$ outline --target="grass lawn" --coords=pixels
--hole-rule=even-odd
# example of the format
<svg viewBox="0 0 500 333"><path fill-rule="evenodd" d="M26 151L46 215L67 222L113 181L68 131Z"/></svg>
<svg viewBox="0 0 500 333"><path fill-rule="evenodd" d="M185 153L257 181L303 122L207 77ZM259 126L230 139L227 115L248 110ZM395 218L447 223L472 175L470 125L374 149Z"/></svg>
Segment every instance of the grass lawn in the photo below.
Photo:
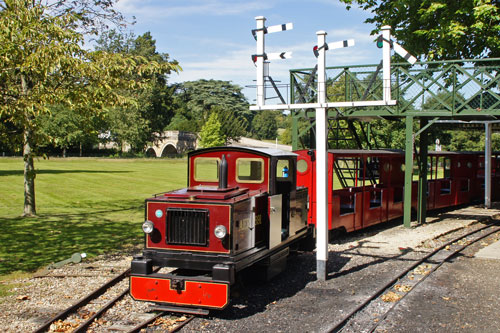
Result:
<svg viewBox="0 0 500 333"><path fill-rule="evenodd" d="M124 246L142 244L143 236L141 225L144 218L144 199L153 194L186 186L187 170L186 159L137 159L53 158L46 160L41 159L34 161L37 172L35 184L36 193L37 217L29 218L20 217L23 211L23 162L21 158L0 158L0 276L16 271L32 271L48 264L68 258L75 252L84 252L91 256L116 250Z"/></svg>

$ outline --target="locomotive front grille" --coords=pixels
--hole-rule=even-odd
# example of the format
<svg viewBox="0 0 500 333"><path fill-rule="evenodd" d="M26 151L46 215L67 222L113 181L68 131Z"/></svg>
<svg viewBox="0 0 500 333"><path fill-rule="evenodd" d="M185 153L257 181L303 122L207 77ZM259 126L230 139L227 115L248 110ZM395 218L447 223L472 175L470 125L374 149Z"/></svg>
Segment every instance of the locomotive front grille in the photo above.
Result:
<svg viewBox="0 0 500 333"><path fill-rule="evenodd" d="M167 225L166 240L167 244L177 245L208 246L209 214L209 210L198 209L168 208L166 216L167 220Z"/></svg>

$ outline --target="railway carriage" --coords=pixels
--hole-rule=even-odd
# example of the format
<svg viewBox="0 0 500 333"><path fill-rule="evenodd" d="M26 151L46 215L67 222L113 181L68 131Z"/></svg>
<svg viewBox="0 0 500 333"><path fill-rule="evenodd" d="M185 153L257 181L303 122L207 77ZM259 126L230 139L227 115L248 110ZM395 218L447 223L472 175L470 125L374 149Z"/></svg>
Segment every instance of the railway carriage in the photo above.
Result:
<svg viewBox="0 0 500 333"><path fill-rule="evenodd" d="M189 312L194 310L206 313L207 309L222 309L228 305L230 288L235 283L237 275L247 268L258 267L269 279L283 270L291 247L314 247L315 205L315 153L312 149L287 152L275 149L264 149L237 147L216 147L188 153L188 187L156 195L146 200L146 221L142 224L145 235L145 248L141 256L135 256L131 264L130 292L133 299L158 303L165 309ZM404 188L404 152L395 150L329 150L328 230L341 229L350 232L388 221L403 215ZM484 193L484 154L473 152L429 152L427 206L428 210L469 203L481 199ZM492 161L492 199L500 199L500 171L499 154L494 154ZM412 208L417 207L417 181L412 184ZM174 268L169 272L157 271L167 267Z"/></svg>
<svg viewBox="0 0 500 333"><path fill-rule="evenodd" d="M328 165L329 181L328 199L329 213L329 230L340 229L348 232L361 229L403 216L405 158L403 150L357 150L339 149L329 151ZM448 207L478 201L484 197L484 154L477 152L429 152L428 161L428 169L427 210ZM316 220L315 173L316 168L313 150L298 150L297 185L309 188L310 208L308 215L309 223L314 224ZM500 171L499 154L494 154L492 161L492 184L500 185ZM412 208L416 210L417 206L418 182L412 181ZM500 199L500 186L492 186L492 199Z"/></svg>

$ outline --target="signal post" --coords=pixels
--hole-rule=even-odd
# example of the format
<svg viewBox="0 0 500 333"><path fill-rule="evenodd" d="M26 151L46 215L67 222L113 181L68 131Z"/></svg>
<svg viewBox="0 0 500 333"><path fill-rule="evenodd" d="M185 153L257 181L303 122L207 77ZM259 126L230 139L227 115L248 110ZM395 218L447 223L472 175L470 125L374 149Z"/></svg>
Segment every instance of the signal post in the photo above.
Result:
<svg viewBox="0 0 500 333"><path fill-rule="evenodd" d="M257 67L257 105L250 106L250 110L286 110L315 108L316 114L316 219L317 279L323 281L327 279L328 243L328 157L327 134L327 114L328 108L354 107L381 106L391 106L396 105L396 101L391 99L390 64L390 53L392 48L411 63L415 63L416 59L410 55L400 46L391 40L390 27L385 25L382 29L383 33L380 37L383 50L383 100L339 102L328 102L326 96L326 50L354 46L354 40L347 40L326 44L326 31L317 31L317 45L312 48L317 60L318 75L317 98L317 103L279 104L265 105L265 84L264 69L260 63L267 59L284 59L290 56L290 52L282 52L277 55L265 53L264 37L266 33L289 30L293 27L291 23L268 27L264 26L265 19L262 15L256 18L258 28L252 31L257 43L257 54L251 56ZM411 179L412 163L405 171L405 179ZM407 201L411 206L411 200L405 200L405 209Z"/></svg>

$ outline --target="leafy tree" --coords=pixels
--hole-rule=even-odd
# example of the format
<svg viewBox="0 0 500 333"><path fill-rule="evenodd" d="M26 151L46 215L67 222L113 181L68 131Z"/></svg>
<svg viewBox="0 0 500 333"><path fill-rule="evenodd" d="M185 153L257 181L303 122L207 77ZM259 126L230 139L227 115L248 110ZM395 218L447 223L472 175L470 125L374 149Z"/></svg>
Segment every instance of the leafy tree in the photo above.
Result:
<svg viewBox="0 0 500 333"><path fill-rule="evenodd" d="M9 120L10 116L8 117L6 113L0 113L0 152L19 152L19 147L22 147L22 129L18 126Z"/></svg>
<svg viewBox="0 0 500 333"><path fill-rule="evenodd" d="M87 29L94 33L98 30L103 19L120 17L111 8L113 0L76 0L69 2L60 1L47 5L45 1L3 0L0 4L0 80L0 117L14 128L19 129L23 144L24 170L24 216L36 215L35 196L35 172L33 158L36 152L36 139L40 135L36 120L43 114L49 114L52 105L62 105L71 109L83 109L98 113L110 106L137 103L123 92L143 87L146 80L132 76L136 73L149 76L179 68L174 64L159 64L138 56L128 56L100 51L91 52L83 47L83 31Z"/></svg>
<svg viewBox="0 0 500 333"><path fill-rule="evenodd" d="M405 129L406 125L404 119L378 119L370 123L371 129L372 137L376 137L377 144L382 148L399 149L405 149L405 136L406 138Z"/></svg>
<svg viewBox="0 0 500 333"><path fill-rule="evenodd" d="M117 107L109 111L108 128L112 134L112 139L121 145L127 141L133 148L142 149L145 143L154 139L154 133L162 132L172 119L174 112L173 94L176 88L167 86L167 73L135 74L131 77L138 79L148 80L148 84L141 89L127 92L133 98L142 102L140 106ZM114 53L144 57L149 61L153 61L159 64L169 64L169 58L168 54L156 52L156 42L148 31L136 38L133 33L124 34L112 29L99 37L96 49ZM177 61L173 61L173 65L177 65Z"/></svg>
<svg viewBox="0 0 500 333"><path fill-rule="evenodd" d="M276 111L265 110L257 113L257 115L253 118L252 125L252 130L255 135L258 139L273 139L277 137L277 130Z"/></svg>
<svg viewBox="0 0 500 333"><path fill-rule="evenodd" d="M365 23L374 23L376 27L375 34L384 24L392 27L395 38L412 54L428 60L464 59L471 58L500 57L500 2L496 0L453 1L441 0L340 0L347 4L347 10L355 3L363 9L372 12L373 16L367 19Z"/></svg>
<svg viewBox="0 0 500 333"><path fill-rule="evenodd" d="M470 130L454 130L450 131L451 140L447 144L443 144L443 150L454 151L480 151L484 150L485 138L484 131Z"/></svg>
<svg viewBox="0 0 500 333"><path fill-rule="evenodd" d="M124 107L115 107L110 110L106 118L106 128L110 130L110 140L116 142L123 151L124 144L129 144L132 150L142 149L149 138L150 129L148 120L141 116L139 109L141 107L134 105Z"/></svg>
<svg viewBox="0 0 500 333"><path fill-rule="evenodd" d="M192 120L188 112L183 108L179 108L175 113L175 114L168 126L167 125L166 130L173 130L191 132L197 132L198 130L196 122Z"/></svg>
<svg viewBox="0 0 500 333"><path fill-rule="evenodd" d="M242 88L227 81L213 80L199 80L195 81L184 82L177 87L176 98L176 103L184 112L187 111L188 115L186 118L195 122L198 130L200 129L208 118L212 111L212 107L218 107L218 110L229 110L238 117L242 116L250 123L253 115L250 113L248 101L242 92Z"/></svg>
<svg viewBox="0 0 500 333"><path fill-rule="evenodd" d="M225 139L222 132L221 127L222 127L218 117L217 113L213 112L210 115L207 121L203 126L200 132L200 146L204 148L214 147L217 146L221 146L225 144Z"/></svg>
<svg viewBox="0 0 500 333"><path fill-rule="evenodd" d="M248 127L246 119L231 108L224 108L220 106L211 106L211 113L216 113L221 124L221 134L224 138L225 144L229 144L232 141L238 141L241 136L245 135L247 126Z"/></svg>
<svg viewBox="0 0 500 333"><path fill-rule="evenodd" d="M90 114L86 113L82 109L73 110L67 107L58 105L50 108L50 113L41 114L37 120L39 128L39 132L43 139L39 146L50 144L63 149L63 156L66 157L66 151L69 147L79 145L81 154L82 145L97 143L98 130L101 122L99 117L94 117Z"/></svg>
<svg viewBox="0 0 500 333"><path fill-rule="evenodd" d="M298 129L300 145L304 148L312 146L309 133L311 124L307 119L299 118L298 121ZM291 115L287 115L285 123L285 130L281 133L280 138L280 142L283 144L292 145L292 123L293 119Z"/></svg>

